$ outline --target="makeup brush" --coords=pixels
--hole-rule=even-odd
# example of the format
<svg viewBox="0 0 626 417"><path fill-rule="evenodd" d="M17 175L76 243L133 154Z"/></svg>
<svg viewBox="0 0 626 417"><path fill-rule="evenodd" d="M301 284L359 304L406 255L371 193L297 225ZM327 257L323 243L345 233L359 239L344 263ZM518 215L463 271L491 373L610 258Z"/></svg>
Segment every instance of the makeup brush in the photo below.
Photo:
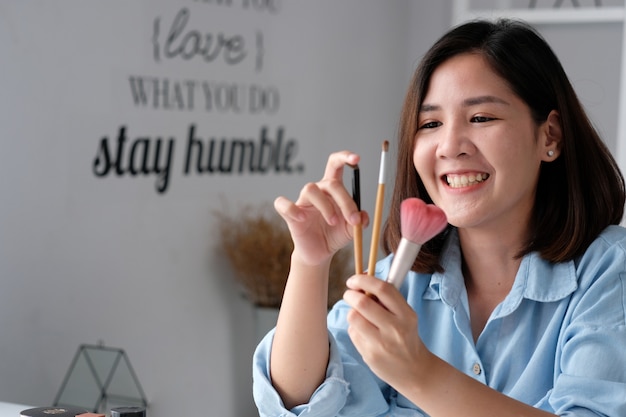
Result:
<svg viewBox="0 0 626 417"><path fill-rule="evenodd" d="M420 250L422 245L431 239L443 230L447 224L446 214L439 208L432 204L426 204L423 200L416 198L408 198L401 203L401 229L402 237L391 264L387 281L393 284L396 288L400 288L407 274L411 268Z"/></svg>
<svg viewBox="0 0 626 417"><path fill-rule="evenodd" d="M385 186L386 157L389 146L389 141L383 140L379 172L379 176L373 225L368 267L368 275L374 276L377 257L377 250L380 243L380 232L382 220Z"/></svg>
<svg viewBox="0 0 626 417"><path fill-rule="evenodd" d="M354 256L355 274L363 274L362 245L362 228L361 224L353 226L354 234ZM349 165L353 168L352 189L352 195L358 211L361 211L360 182L360 172L358 164L356 165Z"/></svg>

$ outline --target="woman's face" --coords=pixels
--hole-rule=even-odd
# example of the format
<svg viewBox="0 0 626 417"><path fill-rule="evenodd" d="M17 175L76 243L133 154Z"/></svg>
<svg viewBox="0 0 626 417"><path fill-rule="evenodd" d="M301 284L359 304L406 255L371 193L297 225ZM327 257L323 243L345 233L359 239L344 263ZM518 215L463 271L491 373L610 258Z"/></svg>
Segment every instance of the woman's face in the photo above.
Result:
<svg viewBox="0 0 626 417"><path fill-rule="evenodd" d="M541 160L545 160L548 149L544 130L533 121L529 107L513 92L505 81L494 72L480 55L467 53L453 57L443 62L432 75L426 95L418 116L418 129L415 139L413 160L418 173L434 203L445 211L450 224L463 228L476 228L500 230L516 226L526 228L532 209Z"/></svg>

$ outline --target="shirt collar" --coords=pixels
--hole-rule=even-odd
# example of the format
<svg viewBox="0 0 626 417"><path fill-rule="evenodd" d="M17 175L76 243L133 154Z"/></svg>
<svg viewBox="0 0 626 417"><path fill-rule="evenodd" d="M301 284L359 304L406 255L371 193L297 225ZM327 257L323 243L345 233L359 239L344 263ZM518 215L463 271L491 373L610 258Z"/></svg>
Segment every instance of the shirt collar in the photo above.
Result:
<svg viewBox="0 0 626 417"><path fill-rule="evenodd" d="M568 261L561 263L552 263L541 258L538 253L534 252L523 257L512 288L509 294L501 304L499 313L504 314L515 309L524 298L539 302L552 302L565 298L578 288L574 261ZM435 273L431 276L430 283L424 294L425 299L440 299L447 304L454 307L461 301L461 295L465 293L465 286L461 269L461 255L457 229L452 228L443 249L441 260L441 264L444 269L443 273Z"/></svg>

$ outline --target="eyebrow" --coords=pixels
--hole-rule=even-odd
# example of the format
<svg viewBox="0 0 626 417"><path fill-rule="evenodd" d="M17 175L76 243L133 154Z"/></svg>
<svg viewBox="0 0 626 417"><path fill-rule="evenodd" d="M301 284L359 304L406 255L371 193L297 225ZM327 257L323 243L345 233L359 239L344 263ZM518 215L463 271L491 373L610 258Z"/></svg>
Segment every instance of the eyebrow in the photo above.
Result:
<svg viewBox="0 0 626 417"><path fill-rule="evenodd" d="M490 95L486 95L482 96L479 96L466 99L462 102L462 107L469 107L481 104L488 103L495 103L507 105L510 105L510 103L498 97ZM422 104L419 111L422 112L427 112L439 110L441 109L441 106L434 104Z"/></svg>

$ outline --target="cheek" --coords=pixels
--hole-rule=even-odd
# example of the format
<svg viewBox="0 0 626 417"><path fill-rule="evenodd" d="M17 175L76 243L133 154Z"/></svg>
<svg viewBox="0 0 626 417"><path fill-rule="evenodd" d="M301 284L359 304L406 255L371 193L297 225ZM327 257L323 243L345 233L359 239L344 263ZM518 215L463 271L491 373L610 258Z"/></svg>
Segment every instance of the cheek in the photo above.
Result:
<svg viewBox="0 0 626 417"><path fill-rule="evenodd" d="M416 141L413 152L413 162L418 174L427 187L434 174L434 168L435 153L433 149L424 141L420 143Z"/></svg>

